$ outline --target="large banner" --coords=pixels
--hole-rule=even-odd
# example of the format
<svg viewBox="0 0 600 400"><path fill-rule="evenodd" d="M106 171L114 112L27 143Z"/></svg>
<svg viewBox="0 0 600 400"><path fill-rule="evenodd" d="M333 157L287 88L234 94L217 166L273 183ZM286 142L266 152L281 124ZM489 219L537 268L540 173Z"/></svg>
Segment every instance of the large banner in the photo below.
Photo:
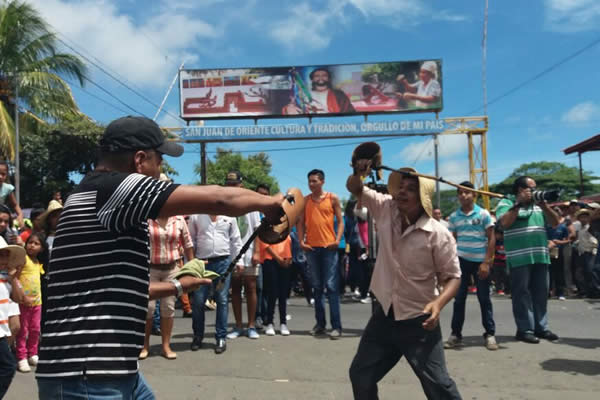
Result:
<svg viewBox="0 0 600 400"><path fill-rule="evenodd" d="M441 60L314 66L199 70L180 70L180 88L181 116L187 120L202 119L269 118L312 116L330 116L383 113L438 112L443 108Z"/></svg>

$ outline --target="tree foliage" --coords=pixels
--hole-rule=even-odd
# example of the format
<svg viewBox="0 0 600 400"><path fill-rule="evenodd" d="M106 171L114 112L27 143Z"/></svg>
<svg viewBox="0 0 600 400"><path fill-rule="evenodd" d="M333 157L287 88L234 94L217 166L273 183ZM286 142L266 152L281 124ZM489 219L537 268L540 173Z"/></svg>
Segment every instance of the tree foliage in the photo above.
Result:
<svg viewBox="0 0 600 400"><path fill-rule="evenodd" d="M88 69L77 56L58 52L56 35L50 31L50 27L34 8L25 2L16 0L0 2L0 157L14 160L15 125L13 120L17 101L23 118L32 126L47 121L54 122L80 114L69 86L63 77L75 78L82 86Z"/></svg>
<svg viewBox="0 0 600 400"><path fill-rule="evenodd" d="M499 183L490 186L490 191L506 194L511 194L513 181L520 176L529 176L536 181L537 190L545 190L558 189L562 190L561 196L560 200L567 200L580 197L580 176L578 167L571 167L559 162L542 161L523 164L517 168L505 179ZM600 178L594 176L591 171L583 171L583 186L585 194L600 193L600 185L591 182Z"/></svg>
<svg viewBox="0 0 600 400"><path fill-rule="evenodd" d="M97 145L103 131L103 127L84 117L68 117L59 124L33 127L24 131L21 137L21 207L29 207L35 202L40 202L45 205L56 190L66 194L71 191L75 183L72 178L73 173L83 175L92 170L95 162Z"/></svg>
<svg viewBox="0 0 600 400"><path fill-rule="evenodd" d="M226 179L227 173L233 170L240 171L243 177L244 187L254 190L258 184L265 184L269 185L271 189L271 193L276 193L280 191L277 179L270 175L272 166L267 153L260 153L244 157L242 154L220 148L217 148L217 152L213 160L207 158L207 184L223 185ZM197 175L201 176L201 167L198 163L195 167L195 171Z"/></svg>

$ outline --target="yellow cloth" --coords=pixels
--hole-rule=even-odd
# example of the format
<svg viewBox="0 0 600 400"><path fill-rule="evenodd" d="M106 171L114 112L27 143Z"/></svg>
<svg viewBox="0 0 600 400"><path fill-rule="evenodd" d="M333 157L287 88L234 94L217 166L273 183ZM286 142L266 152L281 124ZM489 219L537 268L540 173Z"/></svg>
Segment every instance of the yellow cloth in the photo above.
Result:
<svg viewBox="0 0 600 400"><path fill-rule="evenodd" d="M220 276L218 273L205 269L205 265L204 262L198 259L193 259L185 264L175 275L175 278L179 278L186 275L190 275L199 278L203 278L214 279Z"/></svg>
<svg viewBox="0 0 600 400"><path fill-rule="evenodd" d="M24 295L34 298L32 306L37 306L42 304L41 295L41 276L44 272L42 264L38 262L34 262L29 256L26 256L26 262L19 278L19 280L23 287Z"/></svg>

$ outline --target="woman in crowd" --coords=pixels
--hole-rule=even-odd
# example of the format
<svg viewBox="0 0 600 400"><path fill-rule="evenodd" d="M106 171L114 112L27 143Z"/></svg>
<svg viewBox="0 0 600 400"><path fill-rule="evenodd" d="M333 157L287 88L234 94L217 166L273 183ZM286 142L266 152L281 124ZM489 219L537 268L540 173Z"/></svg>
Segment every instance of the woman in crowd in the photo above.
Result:
<svg viewBox="0 0 600 400"><path fill-rule="evenodd" d="M167 218L160 218L148 221L150 242L150 282L167 282L175 278L175 274L178 272L183 255L180 250L182 246L186 259L190 260L194 259L193 243L187 225L183 216L174 216ZM175 310L175 295L160 299L160 330L162 342L162 356L169 360L176 359L177 355L170 347L170 340L173 327ZM148 357L150 338L152 331L152 320L156 306L156 300L150 300L148 306L144 346L139 356L140 360ZM168 180L165 175L161 173L161 180Z"/></svg>

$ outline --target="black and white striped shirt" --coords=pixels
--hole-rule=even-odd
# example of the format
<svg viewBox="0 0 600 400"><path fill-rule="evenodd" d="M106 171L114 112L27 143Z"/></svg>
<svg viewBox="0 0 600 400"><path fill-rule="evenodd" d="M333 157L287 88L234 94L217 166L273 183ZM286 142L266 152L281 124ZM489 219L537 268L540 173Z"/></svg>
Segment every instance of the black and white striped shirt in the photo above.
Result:
<svg viewBox="0 0 600 400"><path fill-rule="evenodd" d="M59 221L50 263L45 325L43 329L36 377L47 378L89 375L112 375L135 374L138 369L138 355L143 345L145 321L148 302L149 272L149 242L147 220L156 218L165 201L177 186L142 175L113 172L94 172L87 176L68 198Z"/></svg>

